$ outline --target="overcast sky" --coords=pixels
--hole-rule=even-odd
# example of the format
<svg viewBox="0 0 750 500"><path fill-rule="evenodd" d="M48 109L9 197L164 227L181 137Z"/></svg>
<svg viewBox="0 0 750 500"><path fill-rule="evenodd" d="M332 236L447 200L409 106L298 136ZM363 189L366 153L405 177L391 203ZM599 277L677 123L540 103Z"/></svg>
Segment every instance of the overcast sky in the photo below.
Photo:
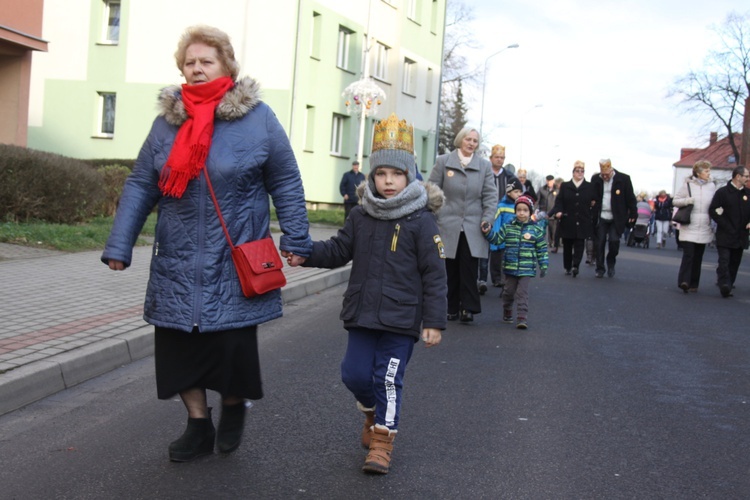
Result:
<svg viewBox="0 0 750 500"><path fill-rule="evenodd" d="M598 159L610 157L615 168L631 175L636 190L658 191L663 188L671 192L673 168L682 147L706 147L708 140L707 124L698 117L683 114L674 98L667 98L668 91L675 79L690 70L700 68L709 49L714 47L717 39L709 27L722 24L729 11L746 12L750 4L743 0L527 0L520 2L489 0L463 0L473 7L475 19L472 23L480 48L467 53L473 64L483 70L487 60L483 121L481 111L482 88L468 89L470 125L483 129L486 144L500 143L506 146L507 162L534 172L541 177L548 174L559 175L569 180L574 160L581 159L586 163L587 178L598 169ZM492 54L513 43L520 44L486 60Z"/></svg>

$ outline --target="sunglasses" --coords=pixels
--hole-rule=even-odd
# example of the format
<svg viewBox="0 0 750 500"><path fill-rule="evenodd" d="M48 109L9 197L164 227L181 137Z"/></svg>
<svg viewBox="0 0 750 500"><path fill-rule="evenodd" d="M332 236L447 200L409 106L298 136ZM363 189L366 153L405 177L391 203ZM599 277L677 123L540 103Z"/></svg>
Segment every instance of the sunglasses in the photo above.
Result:
<svg viewBox="0 0 750 500"><path fill-rule="evenodd" d="M578 168L576 168L572 171L577 172L584 172L584 169Z"/></svg>

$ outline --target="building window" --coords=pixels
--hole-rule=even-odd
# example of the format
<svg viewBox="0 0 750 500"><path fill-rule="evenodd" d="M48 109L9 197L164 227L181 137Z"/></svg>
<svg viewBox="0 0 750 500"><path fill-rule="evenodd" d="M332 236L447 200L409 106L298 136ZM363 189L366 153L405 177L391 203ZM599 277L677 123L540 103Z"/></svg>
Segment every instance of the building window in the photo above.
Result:
<svg viewBox="0 0 750 500"><path fill-rule="evenodd" d="M344 115L334 114L332 121L330 153L333 155L342 156L343 150L344 131L346 122L346 118Z"/></svg>
<svg viewBox="0 0 750 500"><path fill-rule="evenodd" d="M387 81L387 77L389 48L386 46L378 42L373 48L375 52L373 56L373 67L372 76L383 81Z"/></svg>
<svg viewBox="0 0 750 500"><path fill-rule="evenodd" d="M304 131L305 133L303 142L305 151L314 152L314 141L315 119L315 107L313 106L307 105L306 109L305 118Z"/></svg>
<svg viewBox="0 0 750 500"><path fill-rule="evenodd" d="M412 96L416 94L416 70L417 66L415 61L405 58L403 68L403 73L402 92Z"/></svg>
<svg viewBox="0 0 750 500"><path fill-rule="evenodd" d="M432 3L431 16L430 29L433 34L437 34L438 26L438 19L439 11L438 0L433 0Z"/></svg>
<svg viewBox="0 0 750 500"><path fill-rule="evenodd" d="M342 69L348 70L350 65L349 59L350 55L350 44L352 36L352 31L342 26L339 26L339 31L337 55L337 66Z"/></svg>
<svg viewBox="0 0 750 500"><path fill-rule="evenodd" d="M408 18L414 21L418 21L418 15L420 4L420 0L406 0L406 10Z"/></svg>
<svg viewBox="0 0 750 500"><path fill-rule="evenodd" d="M105 43L116 44L119 42L120 21L120 14L121 8L120 0L104 0L103 33L103 40Z"/></svg>
<svg viewBox="0 0 750 500"><path fill-rule="evenodd" d="M316 12L313 12L311 27L310 52L311 57L319 60L320 58L321 30L322 32L322 15Z"/></svg>
<svg viewBox="0 0 750 500"><path fill-rule="evenodd" d="M434 77L434 72L432 68L427 68L426 95L426 101L430 103L433 101Z"/></svg>
<svg viewBox="0 0 750 500"><path fill-rule="evenodd" d="M116 94L108 92L99 92L99 115L98 136L111 137L114 135L116 108Z"/></svg>

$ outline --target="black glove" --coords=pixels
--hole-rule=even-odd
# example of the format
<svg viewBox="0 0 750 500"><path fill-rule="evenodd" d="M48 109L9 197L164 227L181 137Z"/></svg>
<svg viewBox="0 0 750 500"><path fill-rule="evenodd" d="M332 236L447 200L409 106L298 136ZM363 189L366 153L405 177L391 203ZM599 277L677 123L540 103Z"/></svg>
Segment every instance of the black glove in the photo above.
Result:
<svg viewBox="0 0 750 500"><path fill-rule="evenodd" d="M547 270L546 269L542 269L540 272L540 278L544 278L546 275Z"/></svg>

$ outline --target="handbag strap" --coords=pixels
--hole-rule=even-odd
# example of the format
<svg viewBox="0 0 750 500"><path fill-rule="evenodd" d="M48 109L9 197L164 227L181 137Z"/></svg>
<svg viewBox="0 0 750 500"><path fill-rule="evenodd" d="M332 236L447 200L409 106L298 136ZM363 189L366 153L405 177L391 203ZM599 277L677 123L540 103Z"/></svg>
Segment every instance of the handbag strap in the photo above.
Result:
<svg viewBox="0 0 750 500"><path fill-rule="evenodd" d="M207 183L211 196L214 205L220 222L225 236L228 242L231 249L234 250L235 246L234 246L230 237L216 197L206 168L204 166L204 172Z"/></svg>
<svg viewBox="0 0 750 500"><path fill-rule="evenodd" d="M690 184L689 182L685 183L687 184L688 194L689 192L689 197L692 197L691 191Z"/></svg>

